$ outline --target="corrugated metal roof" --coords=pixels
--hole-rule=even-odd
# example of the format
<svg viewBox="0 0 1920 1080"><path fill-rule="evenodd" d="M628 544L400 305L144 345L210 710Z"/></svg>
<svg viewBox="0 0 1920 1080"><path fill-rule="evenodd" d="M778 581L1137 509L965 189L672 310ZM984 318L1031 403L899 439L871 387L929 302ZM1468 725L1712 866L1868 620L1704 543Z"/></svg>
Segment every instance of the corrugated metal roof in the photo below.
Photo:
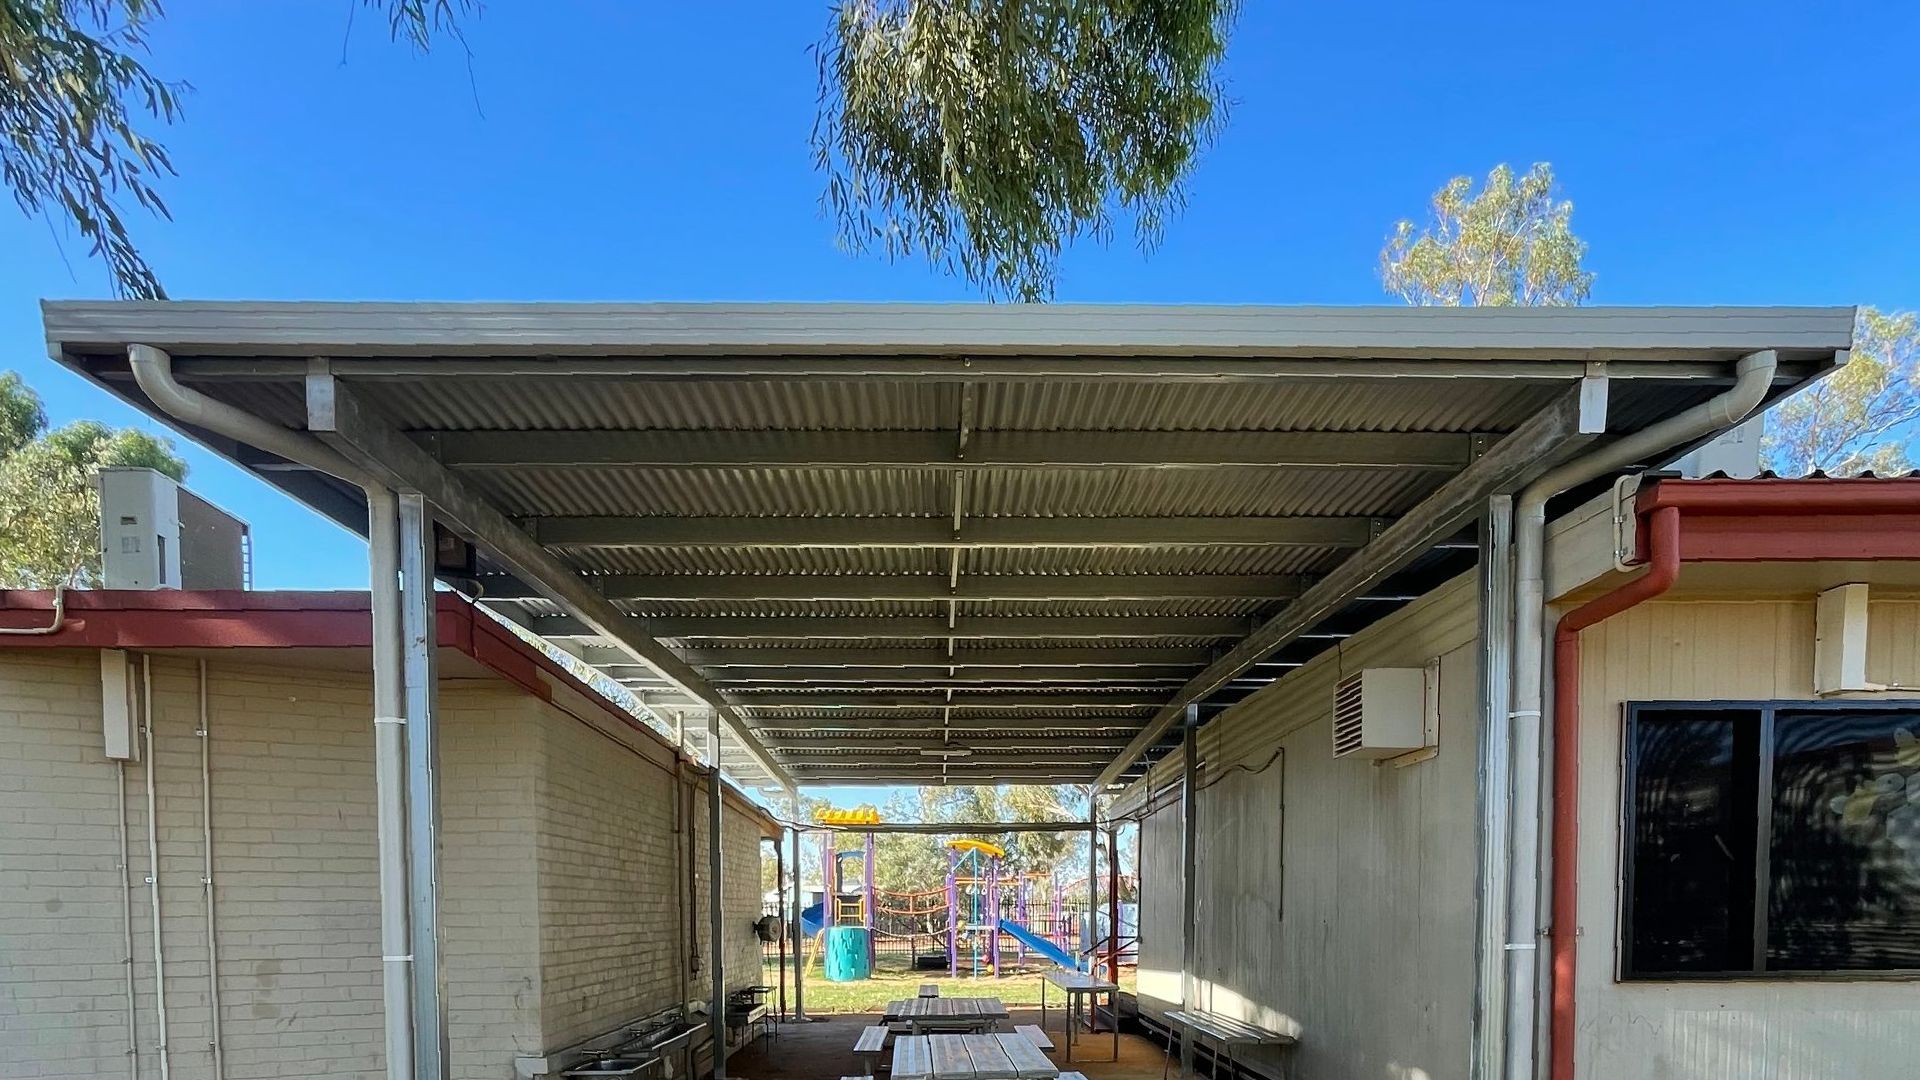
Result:
<svg viewBox="0 0 1920 1080"><path fill-rule="evenodd" d="M730 598L613 600L605 619L625 612L683 657L720 649L833 649L846 668L867 650L1222 650L1289 605L1277 577L1334 573L1366 539L1418 508L1479 453L1562 399L1594 361L1611 365L1610 432L1634 431L1714 394L1736 358L1758 348L1780 352L1779 390L1830 365L1851 334L1851 309L1440 309L962 305L642 305L196 304L83 302L47 305L47 336L69 365L160 416L128 378L126 344L166 348L192 388L288 428L304 428L309 358L318 357L385 435L404 431L428 455L426 485L449 484L509 518L685 518L671 543L632 542L642 529L546 548L544 574L645 576L667 596L698 596L710 577ZM995 708L979 689L956 693L958 708L737 708L773 749L835 737L860 747L900 738L903 724L965 748L983 725L1005 724L997 738L1131 734L1154 707ZM754 575L821 575L828 594L897 584L925 585L925 599L777 599L755 594ZM1051 600L947 600L954 572L962 583L1067 585ZM585 623L539 598L509 604L545 633L592 645ZM260 474L350 521L354 492L266 468ZM1415 589L1456 551L1403 552L1400 577L1374 581L1375 595ZM1399 606L1359 589L1319 626L1357 629ZM1135 662L1099 668L1106 687L1143 687L1195 669ZM807 758L809 782L859 775L857 752ZM1146 599L1110 599L1112 581L1069 587L1091 576L1156 576ZM1105 764L1112 752L1096 746L1057 755L1080 774ZM906 684L877 676L816 682L841 694ZM1295 537L1245 536L1268 520ZM1349 518L1329 533L1298 518ZM483 568L497 574L507 563L483 551ZM494 577L495 596L527 591Z"/></svg>

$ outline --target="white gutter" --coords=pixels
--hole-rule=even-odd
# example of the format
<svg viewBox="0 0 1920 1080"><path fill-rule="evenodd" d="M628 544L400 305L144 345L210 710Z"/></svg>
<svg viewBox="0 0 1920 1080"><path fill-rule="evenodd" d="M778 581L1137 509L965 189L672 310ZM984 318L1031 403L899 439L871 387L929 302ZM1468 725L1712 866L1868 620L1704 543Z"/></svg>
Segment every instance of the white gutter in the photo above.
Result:
<svg viewBox="0 0 1920 1080"><path fill-rule="evenodd" d="M1734 386L1708 401L1549 471L1521 492L1514 511L1515 606L1513 623L1512 698L1509 710L1511 807L1507 828L1508 860L1506 892L1506 1080L1535 1080L1541 1010L1538 996L1545 953L1537 944L1547 933L1540 916L1540 889L1547 872L1541 845L1544 807L1550 805L1542 788L1545 758L1552 752L1542 720L1546 638L1544 583L1546 502L1560 492L1737 425L1763 401L1778 365L1775 351L1752 352L1737 362Z"/></svg>
<svg viewBox="0 0 1920 1080"><path fill-rule="evenodd" d="M412 1007L412 962L408 906L405 787L406 747L400 671L402 636L398 573L398 532L396 498L380 481L316 439L277 425L181 385L173 376L171 356L159 349L137 344L128 347L128 359L135 381L157 407L181 421L239 440L362 487L369 512L369 563L373 640L373 691L383 999L385 1019L386 1073L390 1080L412 1080L414 1073L414 1037Z"/></svg>

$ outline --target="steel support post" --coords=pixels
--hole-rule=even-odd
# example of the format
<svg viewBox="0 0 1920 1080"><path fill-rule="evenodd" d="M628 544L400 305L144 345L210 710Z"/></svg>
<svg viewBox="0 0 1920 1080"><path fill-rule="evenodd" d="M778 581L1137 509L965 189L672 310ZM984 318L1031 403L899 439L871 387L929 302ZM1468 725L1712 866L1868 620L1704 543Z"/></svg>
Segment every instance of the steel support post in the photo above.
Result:
<svg viewBox="0 0 1920 1080"><path fill-rule="evenodd" d="M1187 705L1184 715L1182 808L1182 941L1181 1010L1191 1013L1199 1009L1197 979L1197 853L1198 705ZM1190 1022L1183 1026L1180 1048L1182 1078L1192 1076L1194 1067L1194 1028Z"/></svg>
<svg viewBox="0 0 1920 1080"><path fill-rule="evenodd" d="M721 723L718 710L710 710L709 716L708 746L711 751L708 778L709 844L709 921L711 986L711 1037L714 1080L725 1080L728 1034L726 1020L726 986L724 964L724 944L725 922L723 878L723 802L722 781L718 756Z"/></svg>
<svg viewBox="0 0 1920 1080"><path fill-rule="evenodd" d="M437 700L437 635L432 512L421 493L404 491L398 495L402 624L402 673L407 736L407 815L410 865L408 882L413 968L414 1047L416 1080L444 1080L448 1075L445 992L439 911L440 775Z"/></svg>

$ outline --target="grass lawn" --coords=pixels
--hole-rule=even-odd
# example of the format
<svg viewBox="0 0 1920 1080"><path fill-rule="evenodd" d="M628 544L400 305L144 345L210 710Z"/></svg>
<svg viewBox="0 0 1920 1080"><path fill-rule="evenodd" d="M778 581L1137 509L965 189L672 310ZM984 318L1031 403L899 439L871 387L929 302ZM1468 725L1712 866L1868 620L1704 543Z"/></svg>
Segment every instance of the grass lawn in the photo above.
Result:
<svg viewBox="0 0 1920 1080"><path fill-rule="evenodd" d="M807 1011L812 1014L880 1012L888 1001L915 996L921 983L935 983L943 997L997 997L1010 1007L1038 1007L1042 974L1052 966L1030 963L1024 969L1003 961L1001 978L986 975L978 978L963 975L955 979L943 971L911 971L903 958L882 958L874 976L857 982L833 983L825 980L817 963L805 973L804 995ZM1120 981L1123 991L1132 992L1136 981L1133 969L1124 969ZM769 960L763 980L769 984L777 983L778 966ZM1059 1001L1057 993L1049 993L1049 1002Z"/></svg>

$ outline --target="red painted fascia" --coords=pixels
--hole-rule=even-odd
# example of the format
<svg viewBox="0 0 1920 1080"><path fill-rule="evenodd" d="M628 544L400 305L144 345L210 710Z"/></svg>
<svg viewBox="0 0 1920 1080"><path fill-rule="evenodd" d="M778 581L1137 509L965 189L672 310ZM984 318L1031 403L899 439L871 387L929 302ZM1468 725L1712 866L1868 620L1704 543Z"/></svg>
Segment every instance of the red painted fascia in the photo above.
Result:
<svg viewBox="0 0 1920 1080"><path fill-rule="evenodd" d="M1859 561L1920 559L1920 480L1811 478L1792 480L1663 480L1643 489L1636 502L1638 552L1645 559L1647 516L1661 508L1675 508L1683 514L1679 556L1682 562L1723 561Z"/></svg>

